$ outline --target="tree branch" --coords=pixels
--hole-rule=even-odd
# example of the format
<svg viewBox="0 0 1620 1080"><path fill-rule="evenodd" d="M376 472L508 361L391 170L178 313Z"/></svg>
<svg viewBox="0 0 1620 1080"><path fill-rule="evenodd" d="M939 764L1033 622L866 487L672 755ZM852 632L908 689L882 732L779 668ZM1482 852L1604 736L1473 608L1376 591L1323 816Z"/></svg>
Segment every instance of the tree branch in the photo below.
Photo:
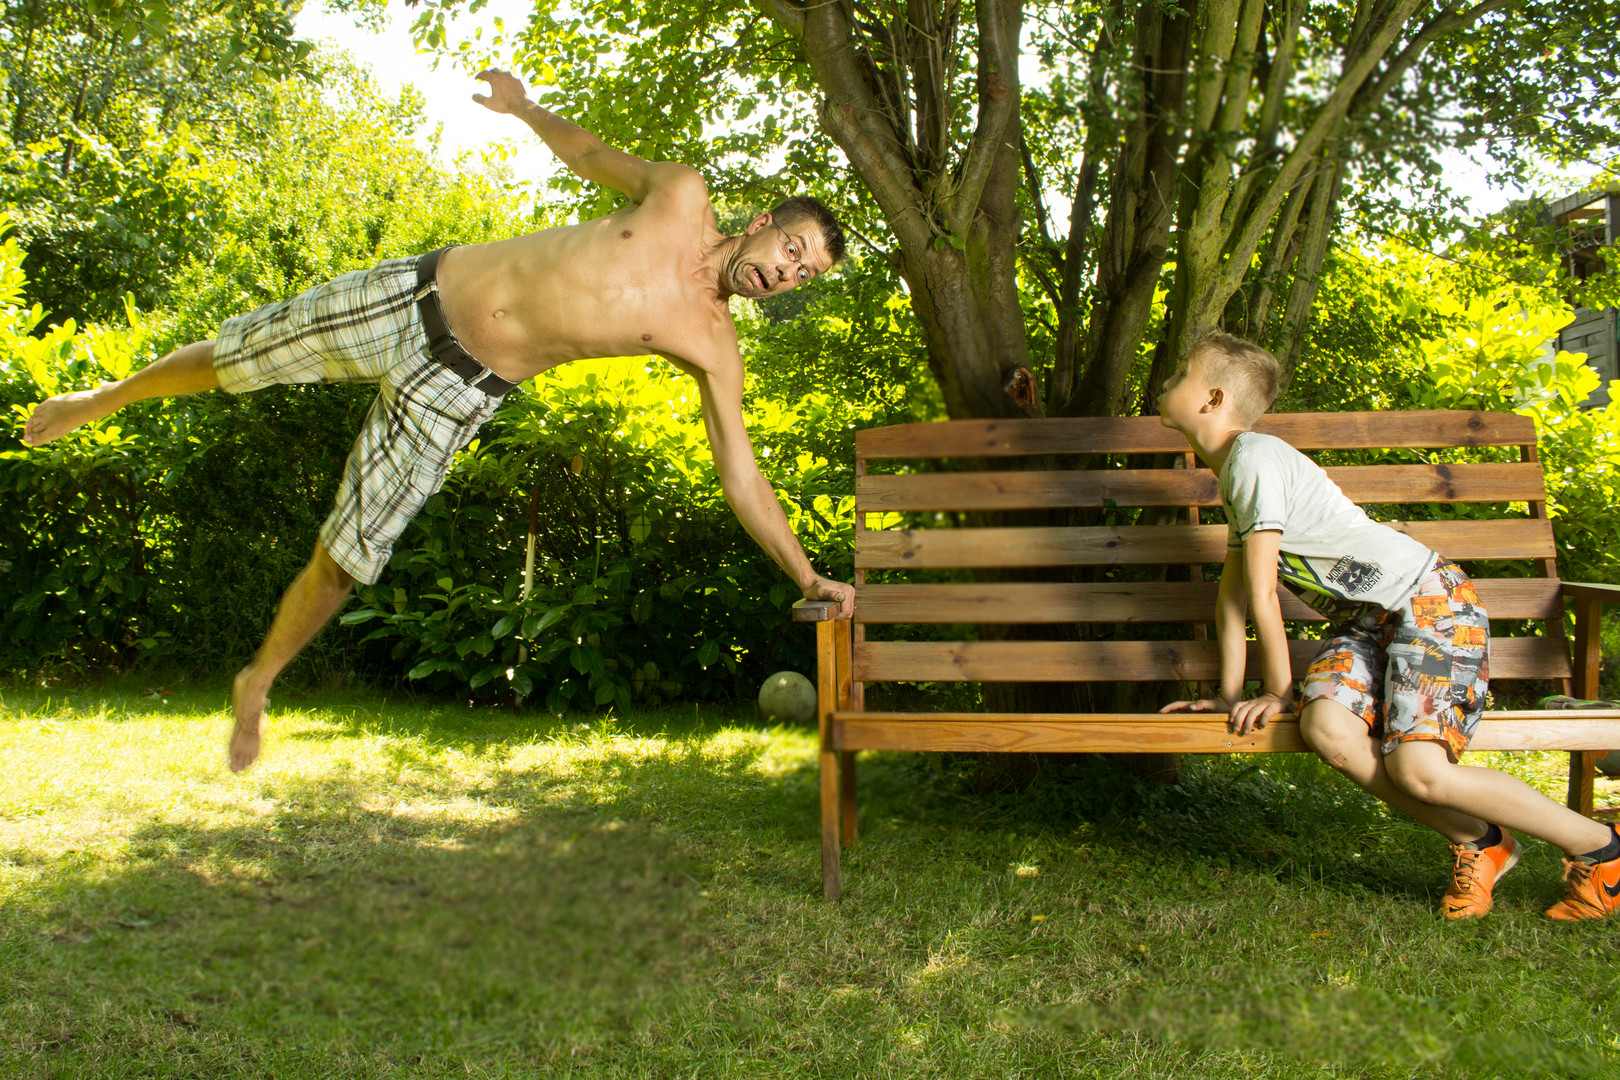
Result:
<svg viewBox="0 0 1620 1080"><path fill-rule="evenodd" d="M883 214L903 244L916 250L925 250L934 233L922 209L922 196L903 150L903 139L878 101L861 64L852 26L838 4L822 2L809 6L786 0L755 0L770 18L784 18L783 28L796 33L815 76L826 93L819 115L823 126L843 150L872 193Z"/></svg>
<svg viewBox="0 0 1620 1080"><path fill-rule="evenodd" d="M1300 23L1305 0L1284 0L1273 64L1264 94L1255 148L1250 158L1250 170L1256 164L1269 158L1275 151L1287 90L1292 78Z"/></svg>
<svg viewBox="0 0 1620 1080"><path fill-rule="evenodd" d="M976 215L982 195L1004 143L1009 122L1017 115L1022 102L1017 67L1018 50L1016 40L1009 40L1009 33L1021 20L1021 0L980 0L975 9L979 35L979 120L963 161L955 189L939 202L953 235L963 235Z"/></svg>
<svg viewBox="0 0 1620 1080"><path fill-rule="evenodd" d="M1215 289L1228 295L1235 290L1273 217L1311 159L1317 155L1328 138L1340 128L1357 93L1369 77L1381 57L1388 51L1401 28L1414 14L1421 0L1397 0L1385 22L1374 30L1367 49L1353 60L1333 93L1278 169L1275 180L1255 202L1228 248L1228 257Z"/></svg>
<svg viewBox="0 0 1620 1080"><path fill-rule="evenodd" d="M797 0L756 0L763 13L773 21L785 32L795 39L803 39L806 29L806 14L805 5Z"/></svg>
<svg viewBox="0 0 1620 1080"><path fill-rule="evenodd" d="M1469 26L1485 15L1508 6L1511 0L1485 0L1464 12L1456 13L1448 11L1430 20L1390 63L1378 80L1366 88L1354 104L1352 112L1359 116L1385 96L1401 79L1427 47L1439 38Z"/></svg>

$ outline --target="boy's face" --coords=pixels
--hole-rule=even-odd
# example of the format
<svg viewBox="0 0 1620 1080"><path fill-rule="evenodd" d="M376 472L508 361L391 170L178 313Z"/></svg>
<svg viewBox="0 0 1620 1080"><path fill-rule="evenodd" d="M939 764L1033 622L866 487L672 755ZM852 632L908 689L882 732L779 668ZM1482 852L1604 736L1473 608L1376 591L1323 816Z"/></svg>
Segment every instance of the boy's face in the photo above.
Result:
<svg viewBox="0 0 1620 1080"><path fill-rule="evenodd" d="M1195 421L1202 408L1211 401L1211 392L1204 379L1200 357L1195 355L1184 360L1179 370L1164 381L1156 402L1163 426L1184 430Z"/></svg>

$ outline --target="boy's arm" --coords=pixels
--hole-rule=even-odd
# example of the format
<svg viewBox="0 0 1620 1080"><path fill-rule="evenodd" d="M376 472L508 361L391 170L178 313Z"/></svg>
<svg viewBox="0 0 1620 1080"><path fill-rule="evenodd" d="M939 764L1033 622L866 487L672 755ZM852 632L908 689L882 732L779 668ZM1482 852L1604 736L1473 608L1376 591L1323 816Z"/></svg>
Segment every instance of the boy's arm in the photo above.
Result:
<svg viewBox="0 0 1620 1080"><path fill-rule="evenodd" d="M1276 530L1257 530L1244 540L1242 554L1247 604L1253 618L1261 659L1261 694L1254 699L1239 702L1230 710L1229 729L1239 736L1264 726L1270 717L1287 710L1290 702L1292 683L1291 663L1277 593L1277 569L1281 532ZM1228 688L1224 681L1226 665L1223 641L1223 693Z"/></svg>
<svg viewBox="0 0 1620 1080"><path fill-rule="evenodd" d="M669 182L689 179L701 182L701 175L687 166L676 163L653 163L609 146L593 133L529 100L522 81L502 70L492 69L480 72L477 78L490 83L491 93L487 96L474 94L473 99L493 111L517 116L525 121L569 169L584 180L618 190L638 204L645 202L653 190Z"/></svg>
<svg viewBox="0 0 1620 1080"><path fill-rule="evenodd" d="M1243 549L1229 550L1223 569L1217 601L1217 631L1220 653L1219 701L1222 705L1221 711L1229 712L1241 700L1246 671L1248 598Z"/></svg>
<svg viewBox="0 0 1620 1080"><path fill-rule="evenodd" d="M1229 712L1241 697L1246 663L1246 635L1247 597L1245 589L1244 558L1242 549L1230 549L1224 564L1218 591L1215 620L1220 656L1220 689L1218 698L1173 702L1163 707L1160 712L1196 711Z"/></svg>

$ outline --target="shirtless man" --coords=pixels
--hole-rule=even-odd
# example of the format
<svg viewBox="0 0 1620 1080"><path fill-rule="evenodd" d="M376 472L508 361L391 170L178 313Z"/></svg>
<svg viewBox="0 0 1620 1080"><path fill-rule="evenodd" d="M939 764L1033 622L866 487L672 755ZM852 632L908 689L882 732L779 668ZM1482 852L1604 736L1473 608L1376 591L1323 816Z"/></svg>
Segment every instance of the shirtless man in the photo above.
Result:
<svg viewBox="0 0 1620 1080"><path fill-rule="evenodd" d="M286 591L261 649L234 680L230 768L241 772L259 756L267 695L274 679L342 605L355 581L377 581L401 532L443 480L452 460L512 386L565 362L587 358L657 353L696 379L708 439L726 498L746 530L811 599L836 600L848 616L854 590L813 570L756 461L742 418L744 370L728 299L779 295L826 272L843 255L843 232L822 204L800 197L754 218L739 237L721 234L700 173L682 164L649 162L606 146L598 137L528 100L522 82L501 70L481 72L492 93L473 100L526 121L573 173L628 195L630 205L605 217L488 244L455 247L345 275L293 298L226 321L215 339L186 345L125 379L42 401L27 420L24 442L36 447L136 401L221 388L236 394L278 382L373 381L380 390L346 466L335 509L323 525L311 560Z"/></svg>

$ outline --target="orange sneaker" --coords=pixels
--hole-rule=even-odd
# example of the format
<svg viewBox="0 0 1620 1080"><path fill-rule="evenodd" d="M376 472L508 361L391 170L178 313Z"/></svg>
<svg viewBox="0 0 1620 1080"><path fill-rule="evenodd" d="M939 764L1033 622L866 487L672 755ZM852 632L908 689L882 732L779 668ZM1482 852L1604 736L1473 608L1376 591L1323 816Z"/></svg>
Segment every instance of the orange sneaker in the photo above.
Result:
<svg viewBox="0 0 1620 1080"><path fill-rule="evenodd" d="M1581 920L1601 918L1615 912L1620 906L1620 857L1596 864L1565 857L1564 862L1564 873L1567 884L1564 898L1544 913L1549 917L1560 920Z"/></svg>
<svg viewBox="0 0 1620 1080"><path fill-rule="evenodd" d="M1475 918L1487 914L1493 907L1493 885L1516 865L1521 855L1520 845L1511 834L1503 830L1501 840L1490 848L1476 849L1463 845L1451 845L1454 861L1451 883L1441 901L1440 910L1445 917L1451 919Z"/></svg>

